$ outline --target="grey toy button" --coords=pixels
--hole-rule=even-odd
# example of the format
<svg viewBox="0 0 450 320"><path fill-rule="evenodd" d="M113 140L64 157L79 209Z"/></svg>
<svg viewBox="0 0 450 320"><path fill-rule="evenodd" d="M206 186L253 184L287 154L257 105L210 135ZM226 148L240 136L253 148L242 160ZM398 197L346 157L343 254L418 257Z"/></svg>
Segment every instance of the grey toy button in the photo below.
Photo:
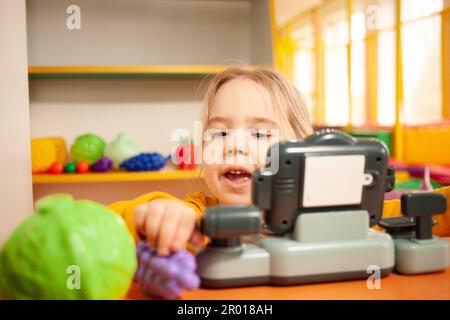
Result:
<svg viewBox="0 0 450 320"><path fill-rule="evenodd" d="M432 228L437 222L431 218L433 215L446 213L447 201L446 197L440 194L427 192L421 192L419 193L410 193L401 196L401 208L403 217L389 218L382 219L379 224L388 233L394 236L406 235L415 233L415 239L422 240L432 239Z"/></svg>
<svg viewBox="0 0 450 320"><path fill-rule="evenodd" d="M407 217L415 219L415 224L416 238L420 240L432 239L432 228L433 224L432 215L445 213L447 209L447 200L445 196L437 193L410 193L401 196L401 206L403 215Z"/></svg>
<svg viewBox="0 0 450 320"><path fill-rule="evenodd" d="M400 218L383 219L380 224L389 233L394 237L395 247L395 268L397 272L404 274L420 274L434 272L438 272L446 269L449 265L448 254L448 241L432 235L432 226L433 224L432 215L446 213L447 204L447 200L445 196L435 193L426 192L424 193L412 193L403 195L401 199L401 204L402 212L404 216Z"/></svg>

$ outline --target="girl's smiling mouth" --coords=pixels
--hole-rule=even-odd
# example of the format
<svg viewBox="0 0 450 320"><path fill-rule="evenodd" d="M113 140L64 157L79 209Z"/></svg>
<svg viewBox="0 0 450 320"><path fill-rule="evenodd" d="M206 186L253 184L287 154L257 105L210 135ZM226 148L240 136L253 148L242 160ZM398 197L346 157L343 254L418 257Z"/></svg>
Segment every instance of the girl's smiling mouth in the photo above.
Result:
<svg viewBox="0 0 450 320"><path fill-rule="evenodd" d="M238 167L234 166L236 167L228 167L224 169L221 175L224 180L227 184L229 186L233 189L240 189L245 187L250 184L252 178L252 174L251 171L243 167Z"/></svg>

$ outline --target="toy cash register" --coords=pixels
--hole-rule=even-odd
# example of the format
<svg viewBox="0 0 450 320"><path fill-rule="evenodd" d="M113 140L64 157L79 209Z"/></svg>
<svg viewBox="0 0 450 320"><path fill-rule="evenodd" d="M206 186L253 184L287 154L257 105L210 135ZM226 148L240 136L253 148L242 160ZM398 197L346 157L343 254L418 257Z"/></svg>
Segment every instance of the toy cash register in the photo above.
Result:
<svg viewBox="0 0 450 320"><path fill-rule="evenodd" d="M390 234L372 229L381 219L384 193L391 190L394 184L394 172L387 167L388 152L384 144L376 140L356 140L348 135L334 130L324 130L316 133L302 141L282 142L273 145L268 152L270 159L266 167L253 173L252 190L253 206L219 206L208 208L205 212L202 223L202 232L211 238L210 244L198 255L198 271L204 287L217 288L266 284L285 285L355 279L368 279L368 268L378 267L382 276L386 276L395 268L396 254L394 241ZM444 260L438 267L446 265Z"/></svg>

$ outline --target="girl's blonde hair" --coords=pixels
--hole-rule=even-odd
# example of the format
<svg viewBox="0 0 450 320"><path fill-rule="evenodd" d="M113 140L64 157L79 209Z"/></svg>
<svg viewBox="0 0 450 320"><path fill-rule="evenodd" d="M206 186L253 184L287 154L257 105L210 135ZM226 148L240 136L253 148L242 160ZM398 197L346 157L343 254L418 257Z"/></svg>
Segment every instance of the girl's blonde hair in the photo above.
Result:
<svg viewBox="0 0 450 320"><path fill-rule="evenodd" d="M313 130L309 117L307 108L299 92L286 78L276 71L270 68L264 67L253 67L235 66L227 69L219 73L212 78L205 93L202 120L204 129L209 118L210 111L215 97L221 86L231 80L238 78L242 78L251 80L263 86L268 92L271 97L274 108L280 120L280 129L288 139L293 139L300 140L311 134Z"/></svg>

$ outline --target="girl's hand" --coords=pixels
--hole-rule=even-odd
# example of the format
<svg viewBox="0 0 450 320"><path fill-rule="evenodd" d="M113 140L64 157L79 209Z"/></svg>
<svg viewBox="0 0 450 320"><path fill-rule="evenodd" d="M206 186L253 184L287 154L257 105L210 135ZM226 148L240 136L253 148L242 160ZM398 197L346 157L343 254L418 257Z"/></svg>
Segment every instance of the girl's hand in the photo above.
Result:
<svg viewBox="0 0 450 320"><path fill-rule="evenodd" d="M203 239L202 235L194 230L197 217L194 209L182 202L177 200L167 199L158 199L137 206L134 211L137 230L146 238L149 245L156 248L158 255L167 255L172 252L175 252L182 248L188 241L197 246L203 245Z"/></svg>

